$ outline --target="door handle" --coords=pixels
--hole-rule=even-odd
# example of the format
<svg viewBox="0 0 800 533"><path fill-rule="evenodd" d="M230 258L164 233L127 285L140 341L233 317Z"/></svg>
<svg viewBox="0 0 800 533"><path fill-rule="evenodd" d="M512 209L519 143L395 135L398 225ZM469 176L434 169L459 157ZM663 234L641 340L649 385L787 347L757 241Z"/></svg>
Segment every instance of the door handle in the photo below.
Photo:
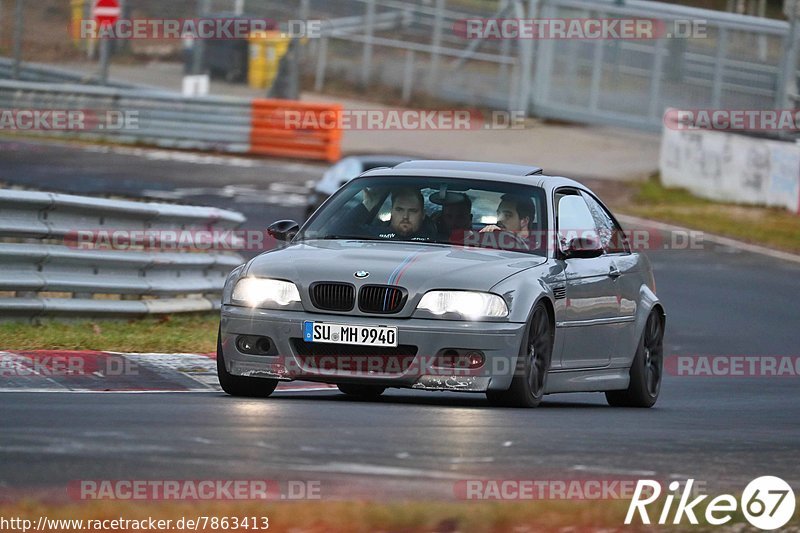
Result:
<svg viewBox="0 0 800 533"><path fill-rule="evenodd" d="M613 264L610 268L608 276L614 279L616 279L615 280L621 276L621 273L619 269L614 265Z"/></svg>

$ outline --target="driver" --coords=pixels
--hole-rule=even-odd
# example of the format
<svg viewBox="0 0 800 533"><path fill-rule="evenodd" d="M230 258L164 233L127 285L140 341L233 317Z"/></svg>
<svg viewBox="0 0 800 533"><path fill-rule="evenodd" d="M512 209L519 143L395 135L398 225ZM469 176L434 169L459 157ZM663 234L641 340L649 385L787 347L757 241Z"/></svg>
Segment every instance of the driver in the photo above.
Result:
<svg viewBox="0 0 800 533"><path fill-rule="evenodd" d="M422 240L426 241L431 239L431 233L425 224L424 197L418 189L410 188L399 188L391 191L391 217L388 224L388 228L382 225L377 227L378 237L386 239L417 240ZM368 212L375 208L380 199L379 193L370 189L364 189L363 211Z"/></svg>
<svg viewBox="0 0 800 533"><path fill-rule="evenodd" d="M423 196L419 190L413 189L401 189L392 192L391 196L392 200L391 215L389 227L394 233L403 238L409 238L420 232L425 215Z"/></svg>

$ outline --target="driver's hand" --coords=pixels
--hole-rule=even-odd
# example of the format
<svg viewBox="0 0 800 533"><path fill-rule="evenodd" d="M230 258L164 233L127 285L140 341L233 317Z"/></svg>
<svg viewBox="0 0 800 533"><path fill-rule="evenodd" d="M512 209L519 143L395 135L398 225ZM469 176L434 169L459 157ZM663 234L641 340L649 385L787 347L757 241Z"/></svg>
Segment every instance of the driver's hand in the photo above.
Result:
<svg viewBox="0 0 800 533"><path fill-rule="evenodd" d="M363 191L363 203L368 211L372 211L377 205L380 200L381 195L380 191L373 188L365 188Z"/></svg>
<svg viewBox="0 0 800 533"><path fill-rule="evenodd" d="M500 231L504 231L503 229L496 225L490 225L480 230L480 233L487 233Z"/></svg>

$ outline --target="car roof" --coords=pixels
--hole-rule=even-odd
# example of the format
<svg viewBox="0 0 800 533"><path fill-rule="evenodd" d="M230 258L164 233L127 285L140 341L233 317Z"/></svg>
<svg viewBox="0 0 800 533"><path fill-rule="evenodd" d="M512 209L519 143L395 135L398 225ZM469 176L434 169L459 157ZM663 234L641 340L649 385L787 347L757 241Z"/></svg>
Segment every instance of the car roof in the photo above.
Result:
<svg viewBox="0 0 800 533"><path fill-rule="evenodd" d="M379 164L389 166L394 166L404 162L411 161L413 157L391 154L361 154L359 155L351 155L344 158L341 160L348 159L352 159L357 160L363 164L361 165L372 165Z"/></svg>
<svg viewBox="0 0 800 533"><path fill-rule="evenodd" d="M545 175L540 167L510 164L462 161L436 161L420 160L404 162L390 169L381 168L365 172L359 177L445 177L516 183L522 185L533 185L552 190L561 187L573 187L591 192L586 186L574 180L565 177Z"/></svg>
<svg viewBox="0 0 800 533"><path fill-rule="evenodd" d="M541 174L544 170L539 167L510 164L483 162L457 161L443 160L419 160L404 162L394 168L399 169L447 170L458 171L483 172L521 176L527 176Z"/></svg>

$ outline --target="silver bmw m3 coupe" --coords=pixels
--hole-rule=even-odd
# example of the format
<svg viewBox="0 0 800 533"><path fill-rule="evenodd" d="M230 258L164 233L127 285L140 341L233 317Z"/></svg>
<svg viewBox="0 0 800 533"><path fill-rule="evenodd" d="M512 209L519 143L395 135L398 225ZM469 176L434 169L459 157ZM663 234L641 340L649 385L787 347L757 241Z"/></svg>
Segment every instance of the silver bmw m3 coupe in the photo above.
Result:
<svg viewBox="0 0 800 533"><path fill-rule="evenodd" d="M217 363L220 383L227 394L267 398L281 381L302 380L336 384L343 393L362 398L377 397L388 388L484 393L493 405L536 407L547 393L602 392L613 406L652 407L659 397L663 367L664 308L656 296L652 269L646 257L633 249L615 217L589 189L571 179L544 175L542 169L516 165L447 161L409 161L392 168L374 169L345 184L301 227L293 221L278 221L268 231L281 245L234 270L227 279L223 295Z"/></svg>

